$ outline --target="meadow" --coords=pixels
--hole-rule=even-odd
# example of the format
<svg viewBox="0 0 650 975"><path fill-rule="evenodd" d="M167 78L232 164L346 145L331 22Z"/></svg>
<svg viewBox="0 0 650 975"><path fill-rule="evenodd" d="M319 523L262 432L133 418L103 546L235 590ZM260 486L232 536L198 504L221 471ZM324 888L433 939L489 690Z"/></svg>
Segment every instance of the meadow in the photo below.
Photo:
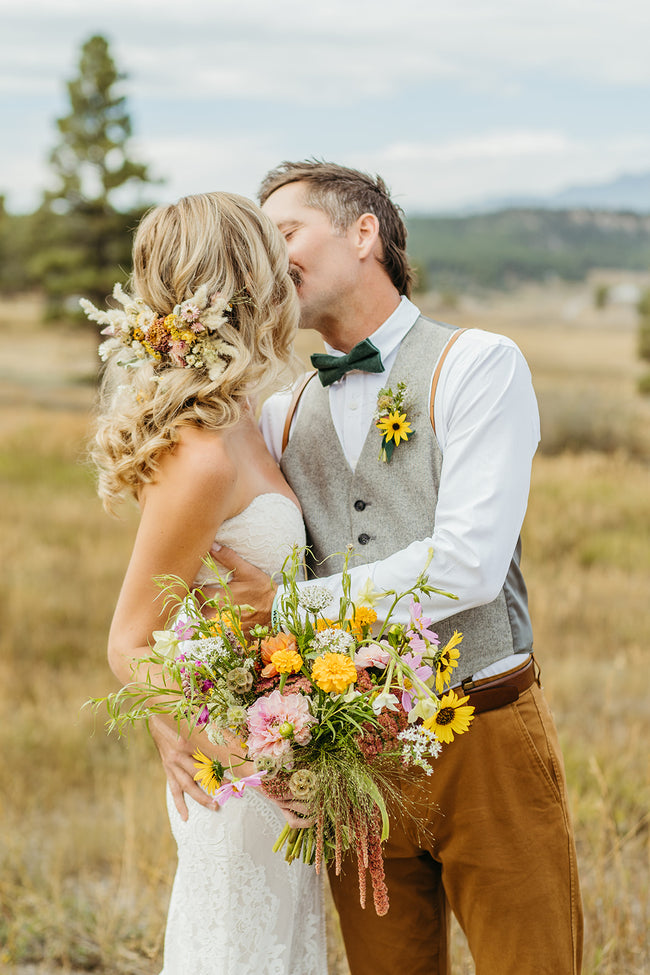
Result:
<svg viewBox="0 0 650 975"><path fill-rule="evenodd" d="M2 559L0 581L0 974L61 975L83 970L105 975L154 975L160 967L166 905L174 869L174 850L164 807L164 777L155 751L144 730L124 740L110 739L81 703L116 687L105 660L106 634L134 533L137 515L127 507L118 521L101 511L85 456L93 395L96 341L93 332L38 324L38 300L25 297L0 305L0 455ZM541 406L544 448L535 458L530 503L523 536L524 561L542 676L563 744L576 831L586 922L585 975L640 975L650 970L649 917L650 790L648 785L649 695L647 648L650 641L648 524L650 512L650 404L636 396L635 314L629 307L593 308L590 285L550 284L447 306L433 295L422 306L440 318L504 332L517 340L530 362ZM461 934L455 931L454 973L468 975L474 970ZM332 917L330 927L331 975L347 972ZM300 336L300 351L306 353L309 339Z"/></svg>

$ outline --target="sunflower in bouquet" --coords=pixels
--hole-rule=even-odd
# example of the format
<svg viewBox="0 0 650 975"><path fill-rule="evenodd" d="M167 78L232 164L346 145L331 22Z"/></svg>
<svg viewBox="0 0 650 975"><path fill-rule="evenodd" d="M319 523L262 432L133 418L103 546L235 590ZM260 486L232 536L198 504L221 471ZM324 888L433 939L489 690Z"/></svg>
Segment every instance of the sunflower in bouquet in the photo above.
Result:
<svg viewBox="0 0 650 975"><path fill-rule="evenodd" d="M240 761L226 768L200 751L195 754L196 778L218 804L241 795L246 788L260 787L273 798L301 803L307 825L298 829L285 826L275 846L289 860L299 858L319 868L330 860L338 874L345 852L356 854L361 902L365 905L367 872L371 879L375 909L379 915L388 911L388 895L384 880L382 844L388 835L387 799L392 795L394 774L417 766L429 775L440 749L469 727L474 709L446 689L458 659L462 635L456 632L443 648L423 613L420 595L442 591L430 585L425 568L409 591L377 594L394 597L386 618L379 624L369 586L352 601L346 555L341 598L334 613L330 591L315 583L297 585L303 553L296 549L284 568L282 595L270 627L257 626L245 635L239 607L232 604L225 579L218 601L188 590L173 606L171 627L155 633L153 649L146 662L156 665L154 678L141 679L94 704L107 703L113 729L164 712L203 730L214 745L236 744ZM395 623L391 618L399 601L411 598L408 624ZM171 602L180 580L166 577L161 582ZM237 766L253 761L254 774L238 778ZM205 619L206 604L215 615Z"/></svg>

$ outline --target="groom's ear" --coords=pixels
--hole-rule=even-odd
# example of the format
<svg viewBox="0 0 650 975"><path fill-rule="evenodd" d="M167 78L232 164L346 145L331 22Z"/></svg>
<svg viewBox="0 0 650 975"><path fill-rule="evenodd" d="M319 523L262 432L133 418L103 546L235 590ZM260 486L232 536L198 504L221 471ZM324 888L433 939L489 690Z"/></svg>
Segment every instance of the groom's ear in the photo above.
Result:
<svg viewBox="0 0 650 975"><path fill-rule="evenodd" d="M369 257L373 252L379 241L379 219L372 213L368 212L361 215L354 224L354 239L360 259Z"/></svg>

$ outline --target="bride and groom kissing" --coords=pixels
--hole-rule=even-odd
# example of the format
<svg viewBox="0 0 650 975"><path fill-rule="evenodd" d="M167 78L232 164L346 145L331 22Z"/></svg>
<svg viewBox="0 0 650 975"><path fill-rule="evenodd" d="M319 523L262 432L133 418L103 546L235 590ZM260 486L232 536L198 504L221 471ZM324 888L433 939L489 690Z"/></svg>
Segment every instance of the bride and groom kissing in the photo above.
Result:
<svg viewBox="0 0 650 975"><path fill-rule="evenodd" d="M424 317L409 298L412 283L403 217L381 180L334 163L283 163L262 180L259 208L242 197L219 193L197 195L148 213L134 240L133 300L157 316L145 333L127 337L138 368L124 369L125 337L113 328L106 358L94 454L105 505L132 494L141 506L140 525L109 635L109 661L122 683L133 679L131 667L163 620L153 577L174 574L190 585L201 582L201 559L211 547L221 565L233 573L230 586L234 602L254 607L246 623L269 623L278 591L273 579L291 546L309 544L309 569L337 599L343 566L331 554L353 546L352 589L371 580L377 591L408 589L432 548L431 577L457 600L432 593L422 604L443 640L457 628L464 634L455 681L478 715L471 732L437 759L433 776L398 776L400 793L414 815L394 815L384 857L392 908L384 918L359 908L355 866L329 878L352 974L392 972L404 963L414 975L449 972L449 918L452 910L466 933L479 975L531 972L578 973L581 948L581 910L561 753L535 665L519 541L540 427L529 367L512 341L477 329L460 330ZM270 849L283 816L292 821L300 809L249 789L241 800L217 809L195 780L194 751L224 758L224 748L197 731L187 741L161 716L151 727L168 778L168 807L179 856L166 931L164 975L320 975L327 970L321 886L311 867L278 859ZM318 371L269 397L256 421L253 398L290 364L296 322L319 333L328 351L312 358ZM393 413L396 437L388 452L374 422L379 397L388 388L406 390L403 407ZM218 343L184 341L183 328L201 338L208 310L204 295L221 296ZM197 295L180 326L172 310Z"/></svg>

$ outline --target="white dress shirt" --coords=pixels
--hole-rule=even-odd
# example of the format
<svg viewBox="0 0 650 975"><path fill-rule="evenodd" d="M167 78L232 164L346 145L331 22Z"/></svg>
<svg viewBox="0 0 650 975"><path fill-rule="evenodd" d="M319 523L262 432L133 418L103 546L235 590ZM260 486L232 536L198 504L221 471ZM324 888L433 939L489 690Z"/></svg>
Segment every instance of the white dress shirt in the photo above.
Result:
<svg viewBox="0 0 650 975"><path fill-rule="evenodd" d="M531 463L540 438L539 416L528 365L516 345L507 337L472 328L460 336L448 353L439 377L434 406L435 430L443 460L433 536L414 542L385 559L350 569L353 596L370 581L377 590L407 591L433 551L428 573L431 584L457 595L457 601L436 594L421 597L424 615L436 621L493 600L502 588L525 515L530 484ZM373 419L379 389L385 386L401 341L421 313L404 296L395 312L369 337L380 352L386 372L379 374L351 371L328 388L333 423L348 462L354 470ZM281 456L282 432L293 392L286 390L271 397L263 406L260 425L269 450L278 462ZM473 675L475 679L501 673L521 663L521 654L500 660ZM341 575L337 574L319 579L337 601L341 593ZM394 612L394 621L407 622L407 604ZM376 605L379 617L389 607L380 600ZM343 354L326 346L331 355ZM399 499L399 483L394 490Z"/></svg>

